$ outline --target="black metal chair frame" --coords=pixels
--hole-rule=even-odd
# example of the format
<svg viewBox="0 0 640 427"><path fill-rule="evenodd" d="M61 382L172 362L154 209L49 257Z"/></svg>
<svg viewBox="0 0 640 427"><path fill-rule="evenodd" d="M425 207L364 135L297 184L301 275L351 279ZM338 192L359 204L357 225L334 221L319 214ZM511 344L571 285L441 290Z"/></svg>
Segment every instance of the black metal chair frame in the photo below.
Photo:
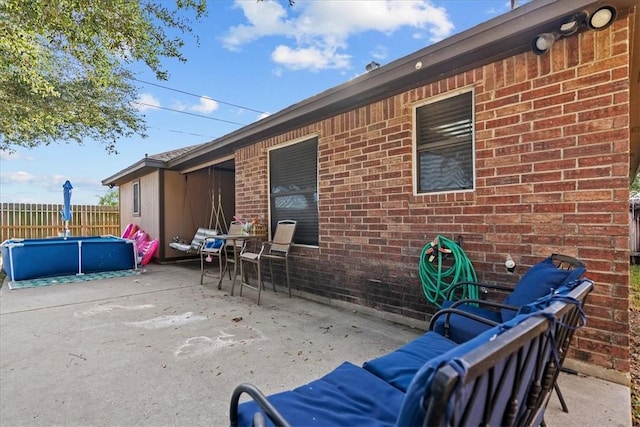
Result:
<svg viewBox="0 0 640 427"><path fill-rule="evenodd" d="M487 300L486 297L490 290L506 292L513 291L513 287L491 284L472 282L459 282L452 286L448 295L448 300L453 300L457 291L464 286L479 286L478 293L484 298L480 299L462 299L454 302L446 309L441 310L434 315L430 321L429 330L433 330L436 321L440 316L445 316L444 331L444 336L448 338L450 327L450 319L452 314L458 314L490 326L496 325L496 322L481 317L476 315L471 315L457 308L463 305L474 304L479 306L490 307L497 310L504 309L511 310L517 313L520 307L505 304L493 301ZM559 269L567 270L579 267L587 268L584 263L576 258L564 254L552 253L551 258L553 263ZM556 384L554 387L563 411L568 414L569 410L559 386Z"/></svg>
<svg viewBox="0 0 640 427"><path fill-rule="evenodd" d="M468 413L458 407L454 413L456 418L452 420L446 410L447 406L454 397L456 388L473 382L484 376L490 376L489 383L498 385L502 380L497 372L492 369L492 358L510 358L509 363L519 363L514 372L521 372L527 361L535 356L536 372L527 392L527 409L519 418L516 410L518 403L513 395L510 404L515 410L505 412L501 425L544 425L544 412L552 391L558 392L557 379L563 362L568 352L571 340L577 328L581 326L582 307L593 288L593 283L584 278L570 294L579 301L581 306L570 304L555 303L555 311L553 306L545 311L554 313L555 323L542 316L531 317L517 327L496 337L488 353L476 351L464 358L468 369L464 378L455 370L449 366L442 368L435 377L432 389L432 395L425 407L427 414L425 425L466 425L465 418ZM525 345L537 340L539 345ZM488 408L488 412L496 402L490 402ZM535 347L539 351L530 351Z"/></svg>
<svg viewBox="0 0 640 427"><path fill-rule="evenodd" d="M568 294L557 300L551 299L551 304L543 310L534 312L527 318L495 335L495 337L438 368L423 400L423 408L425 412L424 426L447 425L489 425L489 420L500 417L499 425L512 426L544 425L544 412L560 371L561 362L565 357L575 330L582 325L584 303L594 284L588 279L582 279ZM289 423L261 391L251 384L244 383L238 386L232 394L230 405L230 426L238 426L238 409L240 397L246 393L252 398L276 426L288 427ZM262 412L257 412L253 418L254 426L266 425ZM453 368L453 364L464 367L463 371ZM358 384L344 384L348 388ZM509 396L508 401L503 400L505 395Z"/></svg>

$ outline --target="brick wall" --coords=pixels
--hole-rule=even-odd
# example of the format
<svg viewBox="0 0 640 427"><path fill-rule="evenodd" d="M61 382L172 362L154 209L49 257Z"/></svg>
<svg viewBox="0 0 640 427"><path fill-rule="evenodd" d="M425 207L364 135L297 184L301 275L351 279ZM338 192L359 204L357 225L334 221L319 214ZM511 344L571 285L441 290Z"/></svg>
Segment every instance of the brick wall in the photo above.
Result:
<svg viewBox="0 0 640 427"><path fill-rule="evenodd" d="M319 136L319 176L320 248L294 248L293 287L299 290L417 319L427 319L434 310L422 293L417 267L422 247L437 235L463 238L463 245L481 280L512 285L527 268L554 252L576 256L585 262L596 287L587 305L588 326L579 333L572 357L598 366L629 372L628 307L629 238L628 215L629 121L629 54L627 21L623 19L603 32L588 32L556 42L548 55L536 56L529 52L430 84L282 135L236 152L237 209L242 216L267 218L267 148L311 135ZM469 86L475 88L475 122L476 191L414 196L412 180L413 156L413 104ZM514 275L506 272L503 264L508 253L519 263Z"/></svg>

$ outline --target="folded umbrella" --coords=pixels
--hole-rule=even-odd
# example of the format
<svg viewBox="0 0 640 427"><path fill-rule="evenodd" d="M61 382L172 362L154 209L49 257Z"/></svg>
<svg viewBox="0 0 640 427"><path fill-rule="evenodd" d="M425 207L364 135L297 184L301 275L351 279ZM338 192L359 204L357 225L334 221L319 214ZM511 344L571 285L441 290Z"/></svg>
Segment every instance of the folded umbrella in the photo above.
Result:
<svg viewBox="0 0 640 427"><path fill-rule="evenodd" d="M72 215L70 200L71 200L72 185L68 179L63 186L63 194L64 202L62 211L60 212L65 223L65 235L68 235L68 224L71 219Z"/></svg>

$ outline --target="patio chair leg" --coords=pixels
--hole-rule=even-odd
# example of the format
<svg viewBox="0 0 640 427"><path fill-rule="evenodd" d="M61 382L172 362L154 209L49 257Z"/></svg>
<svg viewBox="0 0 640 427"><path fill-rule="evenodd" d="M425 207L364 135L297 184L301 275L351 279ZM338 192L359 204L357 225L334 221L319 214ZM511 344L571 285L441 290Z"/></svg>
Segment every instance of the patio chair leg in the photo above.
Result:
<svg viewBox="0 0 640 427"><path fill-rule="evenodd" d="M232 282L231 292L231 296L234 296L236 281L236 276L234 275L233 279ZM235 265L234 267L234 274L235 274Z"/></svg>
<svg viewBox="0 0 640 427"><path fill-rule="evenodd" d="M241 278L239 295L242 296L242 294L244 283L244 269L242 259L239 260L240 264L240 272Z"/></svg>
<svg viewBox="0 0 640 427"><path fill-rule="evenodd" d="M200 254L201 264L201 272L200 285L203 285L204 269L204 261L202 253Z"/></svg>
<svg viewBox="0 0 640 427"><path fill-rule="evenodd" d="M292 297L291 291L289 275L289 270L288 259L285 258L285 267L287 284L288 290L288 294L291 299L291 295Z"/></svg>
<svg viewBox="0 0 640 427"><path fill-rule="evenodd" d="M231 296L234 296L235 287L237 275L238 262L240 262L236 257L234 253L234 261L233 265L234 269L234 276L232 282L231 292ZM225 268L227 269L229 276L230 281L231 279L231 272L230 267L228 264L228 255L225 255L225 262L226 266Z"/></svg>
<svg viewBox="0 0 640 427"><path fill-rule="evenodd" d="M272 264L272 260L269 260L270 272L271 276L271 281L274 293L275 291L276 293L275 280L273 272Z"/></svg>
<svg viewBox="0 0 640 427"><path fill-rule="evenodd" d="M559 387L557 383L555 385L554 383L554 388L558 397L560 401L563 412L568 413L569 411L563 396Z"/></svg>
<svg viewBox="0 0 640 427"><path fill-rule="evenodd" d="M260 263L260 260L258 260L257 267L257 272L258 280L257 287L258 291L257 306L258 304L259 306L260 302L261 291L264 286L262 282Z"/></svg>
<svg viewBox="0 0 640 427"><path fill-rule="evenodd" d="M222 287L222 280L221 280L224 274L224 272L222 264L222 254L220 253L218 254L219 262L219 268L220 280L218 286L219 291Z"/></svg>

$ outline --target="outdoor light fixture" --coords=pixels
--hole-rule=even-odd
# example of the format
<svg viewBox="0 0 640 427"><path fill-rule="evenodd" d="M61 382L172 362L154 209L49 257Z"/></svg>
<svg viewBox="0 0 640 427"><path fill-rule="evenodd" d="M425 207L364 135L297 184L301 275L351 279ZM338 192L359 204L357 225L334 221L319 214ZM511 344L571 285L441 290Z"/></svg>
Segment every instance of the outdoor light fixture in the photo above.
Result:
<svg viewBox="0 0 640 427"><path fill-rule="evenodd" d="M380 64L374 61L373 61L366 65L366 71L369 72L380 67Z"/></svg>
<svg viewBox="0 0 640 427"><path fill-rule="evenodd" d="M561 36L565 37L576 33L579 29L585 22L588 15L586 11L582 11L572 16L560 26L559 32Z"/></svg>
<svg viewBox="0 0 640 427"><path fill-rule="evenodd" d="M618 12L614 6L603 6L590 15L585 11L578 12L564 20L557 31L539 34L533 41L531 45L532 51L537 55L541 55L547 52L551 47L559 38L571 36L579 31L581 27L585 26L593 30L598 31L602 30L610 26L614 22Z"/></svg>
<svg viewBox="0 0 640 427"><path fill-rule="evenodd" d="M617 10L612 6L605 6L596 10L589 18L587 22L588 27L595 31L599 31L604 29L610 26L614 22L617 15Z"/></svg>
<svg viewBox="0 0 640 427"><path fill-rule="evenodd" d="M541 55L545 53L550 49L554 42L560 38L560 34L556 33L544 33L537 36L534 40L532 44L532 51L537 55Z"/></svg>

